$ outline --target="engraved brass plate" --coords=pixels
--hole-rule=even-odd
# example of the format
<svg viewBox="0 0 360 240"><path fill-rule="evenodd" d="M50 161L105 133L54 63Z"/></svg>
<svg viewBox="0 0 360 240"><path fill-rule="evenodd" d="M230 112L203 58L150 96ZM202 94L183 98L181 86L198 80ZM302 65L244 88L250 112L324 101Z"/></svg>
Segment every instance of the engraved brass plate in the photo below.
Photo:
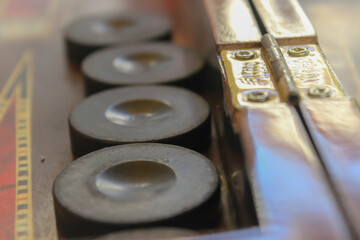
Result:
<svg viewBox="0 0 360 240"><path fill-rule="evenodd" d="M279 98L270 77L270 73L262 56L260 48L254 49L245 49L246 52L250 51L254 53L254 58L242 60L236 57L237 51L225 50L220 53L224 70L226 80L225 80L229 88L233 107L238 108L249 106L257 106L268 103L279 102ZM260 99L260 101L256 101L256 99Z"/></svg>
<svg viewBox="0 0 360 240"><path fill-rule="evenodd" d="M319 46L315 45L300 45L298 46L281 46L281 50L292 75L296 86L299 90L300 94L303 99L314 98L313 90L320 92L320 98L321 96L321 92L330 91L329 94L325 94L321 97L330 97L332 98L345 96L343 88L340 84L334 72L325 58ZM298 57L294 53L294 49L299 52ZM309 53L305 54L307 49Z"/></svg>

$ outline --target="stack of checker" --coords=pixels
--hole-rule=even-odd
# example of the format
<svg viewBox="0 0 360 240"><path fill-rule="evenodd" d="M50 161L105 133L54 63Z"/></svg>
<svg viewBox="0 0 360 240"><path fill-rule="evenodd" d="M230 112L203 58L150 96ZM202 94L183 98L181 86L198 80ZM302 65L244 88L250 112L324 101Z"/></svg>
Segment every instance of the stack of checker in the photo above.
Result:
<svg viewBox="0 0 360 240"><path fill-rule="evenodd" d="M240 172L235 159L229 163L227 176L231 176L227 180L233 191L235 199L242 194L237 180L239 175L246 174L250 182L260 227L258 231L241 230L213 235L214 239L252 238L269 239L298 239L299 235L305 239L357 239L359 235L358 221L359 216L358 192L354 190L360 178L355 174L358 167L360 122L358 112L354 103L346 94L320 48L313 28L297 2L293 1L273 0L269 1L257 0L250 1L242 0L205 0L212 22L224 79L225 110L233 133L242 146L247 169L246 173ZM100 177L93 182L104 186L104 178ZM238 204L234 204L233 212L240 215ZM162 170L164 178L171 179L171 175ZM208 235L195 239L209 239ZM345 121L339 119L341 114ZM117 172L116 168L109 172ZM108 192L104 187L103 192ZM271 34L263 36L267 32Z"/></svg>
<svg viewBox="0 0 360 240"><path fill-rule="evenodd" d="M72 149L74 157L78 158L60 173L54 183L54 198L58 228L61 234L67 237L80 237L97 236L120 229L154 226L171 226L195 228L204 228L216 224L219 214L220 184L217 170L210 160L195 151L204 151L211 141L211 122L209 105L201 96L189 90L164 84L178 85L198 91L206 68L203 59L192 49L169 42L143 42L147 40L163 39L170 36L170 23L166 18L143 13L127 13L91 16L73 22L65 31L65 40L70 61L81 65L87 95L91 95L75 107L69 117L69 125Z"/></svg>

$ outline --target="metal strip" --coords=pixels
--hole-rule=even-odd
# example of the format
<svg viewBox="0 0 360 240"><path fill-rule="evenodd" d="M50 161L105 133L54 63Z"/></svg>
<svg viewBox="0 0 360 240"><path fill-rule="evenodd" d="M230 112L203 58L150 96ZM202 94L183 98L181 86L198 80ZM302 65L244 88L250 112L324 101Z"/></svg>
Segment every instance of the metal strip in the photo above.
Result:
<svg viewBox="0 0 360 240"><path fill-rule="evenodd" d="M213 30L213 34L218 48L219 50L226 49L231 49L243 47L253 47L261 45L260 44L261 33L257 23L247 0L204 0Z"/></svg>
<svg viewBox="0 0 360 240"><path fill-rule="evenodd" d="M345 213L349 217L348 222L353 232L355 240L360 235L360 192L358 191L360 184L360 177L359 173L360 167L360 116L357 107L351 98L343 98L339 99L310 99L300 103L300 108L305 120L311 136L330 178Z"/></svg>
<svg viewBox="0 0 360 240"><path fill-rule="evenodd" d="M259 16L259 24L263 25L274 37L267 35L261 40L265 49L264 53L258 48L240 44L226 47L232 51L220 51L220 58L224 79L225 103L228 115L231 117L234 131L240 135L247 159L248 171L255 195L259 207L257 211L262 221L261 226L269 227L271 222L281 220L281 212L277 207L281 208L289 204L296 203L298 199L304 197L303 201L307 201L304 193L293 199L288 195L295 187L289 188L285 186L278 191L284 191L283 195L273 201L284 200L281 204L273 204L276 210L273 215L267 211L273 195L278 196L273 190L270 196L266 196L267 190L282 183L267 184L277 177L288 172L281 172L283 168L291 172L291 166L295 162L286 162L290 159L297 159L299 169L295 170L289 175L289 179L298 179L300 184L306 184L306 189L310 191L316 185L320 185L326 190L326 195L313 210L309 209L305 210L308 215L298 215L294 209L288 208L282 213L288 216L281 222L285 226L290 219L296 219L294 225L287 225L290 234L297 234L297 230L304 236L309 229L309 235L306 239L314 238L321 239L354 238L352 223L347 216L358 218L357 213L348 214L349 208L359 201L351 192L353 198L349 204L349 199L339 201L339 194L350 190L343 186L334 190L332 180L334 176L337 181L336 186L346 184L337 179L341 175L329 176L327 170L322 164L340 153L331 151L332 155L322 156L326 148L324 144L320 147L318 141L330 141L324 138L322 126L340 121L332 110L332 121L327 121L325 117L320 124L308 119L302 124L296 113L295 108L290 108L283 103L263 101L255 104L244 101L244 94L248 90L244 84L244 70L249 59L236 59L236 53L240 52L239 56L253 55L245 53L250 51L261 56L260 60L267 61L266 74L269 70L275 86L261 88L260 84L254 84L254 90L272 90L277 91L282 102L288 102L297 106L299 102L302 110L298 112L301 117L304 111L304 102L316 101L306 99L323 98L318 103L332 102L334 98L340 100L346 95L336 76L317 43L316 34L310 22L296 0L252 0ZM331 219L328 214L335 214L333 220L323 226L328 231L334 231L332 224L341 228L332 233L320 231L312 226L319 224L311 221L318 217L319 222ZM306 174L297 178L297 174L303 174L301 164L314 174L311 178ZM326 212L315 212L321 208L321 204L331 202ZM309 198L317 204L319 189L313 193L317 198ZM314 127L318 132L306 137L305 129L315 133ZM292 115L278 109L283 105ZM248 71L254 77L255 67ZM333 147L341 152L347 149ZM332 134L340 135L341 129ZM311 154L301 155L302 150ZM355 180L348 176L347 181ZM307 186L308 180L314 181ZM334 138L350 141L346 138ZM277 173L266 179L273 172ZM312 145L308 138L312 137ZM284 237L290 239L294 235ZM260 75L256 76L257 83ZM272 161L267 162L270 156ZM356 218L353 222L358 223Z"/></svg>
<svg viewBox="0 0 360 240"><path fill-rule="evenodd" d="M297 0L251 0L253 3L265 27L267 32L275 37L280 44L294 44L301 43L299 44L318 43L316 33L310 21L301 7Z"/></svg>
<svg viewBox="0 0 360 240"><path fill-rule="evenodd" d="M260 229L248 229L203 236L182 238L191 240L214 239L237 239L241 237L245 239L314 239L321 240L350 239L347 228L326 184L321 167L314 151L296 113L295 109L284 103L273 103L270 108L264 107L253 108L249 107L236 111L233 116L234 121L238 128L241 141L244 145L247 169L255 198L256 208L260 222ZM240 159L232 159L235 161Z"/></svg>
<svg viewBox="0 0 360 240"><path fill-rule="evenodd" d="M263 38L262 42L265 48L274 78L280 95L283 101L290 102L286 96L293 89L301 92L301 102L299 94L297 97L298 102L294 102L297 107L298 112L303 118L303 125L309 132L320 162L325 164L323 171L327 178L327 183L348 227L352 238L355 238L354 223L360 216L352 217L350 212L346 208L347 203L343 199L341 189L334 187L333 177L337 178L327 170L327 162L334 162L334 154L324 157L325 146L319 147L319 142L324 141L323 137L317 137L313 135L314 130L309 130L329 125L327 131L335 131L334 134L339 135L336 131L336 126L330 126L334 118L336 123L338 117L334 111L327 110L326 112L332 112L332 117L322 118L321 121L314 121L304 117L307 109L298 105L302 106L304 100L318 98L322 105L326 105L326 102L335 99L341 100L345 94L342 87L320 49L317 45L293 46L282 46L281 48L277 45L276 40L267 34ZM308 101L308 107L312 108L315 101ZM319 107L319 112L324 110ZM341 149L346 152L346 147ZM357 145L353 143L349 144L353 146ZM342 135L344 140L347 138Z"/></svg>
<svg viewBox="0 0 360 240"><path fill-rule="evenodd" d="M319 161L311 145L301 122L297 115L296 110L285 103L280 103L275 89L271 81L270 75L264 61L264 55L259 48L232 51L224 50L220 53L224 78L225 96L225 104L228 108L227 112L232 120L233 131L240 136L246 158L247 170L253 188L260 225L264 230L262 237L273 237L277 239L282 237L288 239L301 232L303 237L306 231L309 235L304 238L311 239L314 235L318 239L349 239L348 231L328 185ZM254 102L244 101L244 93L248 91L273 91L275 95L274 101ZM281 228L280 232L272 232L272 228ZM258 84L263 79L267 80L267 84ZM319 229L330 229L325 232ZM317 195L316 200L311 196ZM301 206L300 210L295 206ZM289 69L286 74L290 75ZM250 65L250 70L246 67ZM282 62L286 64L283 58Z"/></svg>
<svg viewBox="0 0 360 240"><path fill-rule="evenodd" d="M236 113L235 120L240 126L240 137L244 148L248 170L254 193L261 226L265 230L278 227L284 231L284 239L292 239L301 234L302 239L348 239L347 229L333 199L325 181L319 162L299 119L294 109L283 103L277 103L268 108L247 109L246 111Z"/></svg>

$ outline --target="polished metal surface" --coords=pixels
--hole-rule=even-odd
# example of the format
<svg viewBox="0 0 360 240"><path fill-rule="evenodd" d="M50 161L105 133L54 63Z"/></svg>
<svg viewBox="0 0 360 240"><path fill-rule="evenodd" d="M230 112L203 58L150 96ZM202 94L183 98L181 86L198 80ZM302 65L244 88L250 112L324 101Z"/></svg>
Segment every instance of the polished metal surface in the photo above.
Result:
<svg viewBox="0 0 360 240"><path fill-rule="evenodd" d="M219 55L222 66L225 90L225 107L232 121L232 128L240 137L247 161L250 180L253 185L253 191L256 201L256 210L264 233L256 236L266 238L273 235L266 229L271 229L271 220L275 222L281 218L280 209L286 208L286 203L295 203L299 198L305 197L299 204L307 214L299 216L294 212L296 217L285 217L282 224L292 224L292 219L295 223L289 233L294 235L278 235L274 238L293 239L354 239L359 233L353 233L354 226L359 226L357 209L359 204L359 200L354 187L344 186L344 177L348 182L357 181L350 173L345 177L348 168L339 169L340 159L346 157L351 148L351 156L356 160L360 147L354 142L357 138L347 130L344 134L340 133L342 127L339 123L339 129L332 133L333 137L325 135L322 125L330 124L327 131L331 132L338 127L332 125L339 121L341 114L336 114L336 110L328 111L324 109L320 110L322 100L326 107L329 103L336 103L335 108L340 108L341 103L335 101L344 101L345 91L317 42L317 37L314 29L297 1L285 1L279 0L269 1L253 0L254 4L266 29L274 38L265 37L263 43L265 50L263 54L257 55L254 48L249 48L245 45L236 49L236 52L254 51L250 59L258 61L259 56L266 64L266 71L271 73L268 79L275 85L274 92L278 91L281 102L291 102L289 97L293 92L295 97L294 105L300 104L300 114L306 114L305 122L300 121L294 108L275 102L268 104L264 101L255 108L240 102L239 99L248 99L244 97L235 99L238 94L247 95L247 91L237 84L242 77L237 75L236 64L242 66L239 62L246 62L251 60L240 57L236 58L234 50L232 58L238 61L231 62L231 52L221 51ZM283 167L289 173L292 167L283 162L275 169L276 162L289 156L293 161L300 152L291 147L293 143L307 152L302 159L317 180L305 187L309 182L309 177L300 176L302 168L298 164L292 176L286 179L286 183L290 185L296 178L298 173L299 186L304 184L304 190L309 191L318 184L324 188L326 193L323 199L318 202L319 206L305 210L307 201L305 196L310 192L298 195L298 199L286 200L295 188L290 188L282 195L274 193L273 189L278 183L263 188L266 193L271 189L268 197L272 198L275 194L278 201L285 200L284 204L274 204L282 208L274 208L279 212L267 215L271 207L267 204L259 186L268 184L264 177L256 182L256 177L262 175L253 167L257 166L269 175L270 168L274 167L275 179ZM322 122L309 120L308 110L303 106L312 107L312 101L318 101L320 112L328 113L328 117L323 117ZM357 121L358 111L353 103L352 108L354 112L348 113L346 117L347 121ZM313 221L317 218L325 223L324 228L336 232L325 232L313 227L319 225ZM330 201L330 207L322 212L315 213L325 201ZM319 190L315 190L316 199L309 197L315 206L319 196ZM305 128L309 128L317 133L307 136ZM263 146L267 138L269 138L269 149ZM330 151L326 149L336 142L337 146ZM266 99L266 94L256 94L262 99ZM313 233L307 236L301 228ZM258 85L253 92L263 91ZM352 169L354 174L357 164L353 162ZM272 118L278 118L270 128ZM293 209L289 208L285 213L290 215ZM330 152L324 158L322 151ZM265 164L268 158L271 158L271 163ZM335 177L336 189L332 188ZM331 225L339 227L337 232ZM329 170L327 165L336 166ZM254 139L255 143L251 145L250 139ZM249 235L246 239L252 239L253 235ZM257 160L263 163L256 166ZM312 115L316 116L318 112L314 111ZM252 114L256 114L259 118L254 118ZM332 219L326 216L334 214ZM349 214L350 209L356 210ZM296 154L287 152L293 150ZM318 134L315 130L320 127ZM257 69L253 65L251 70ZM264 126L268 126L269 133ZM292 112L289 116L286 111ZM273 157L271 151L275 152Z"/></svg>
<svg viewBox="0 0 360 240"><path fill-rule="evenodd" d="M208 13L212 27L215 40L218 48L221 49L232 49L246 46L249 47L259 46L261 34L254 16L247 0L204 0Z"/></svg>
<svg viewBox="0 0 360 240"><path fill-rule="evenodd" d="M303 113L313 139L331 179L334 185L346 213L350 218L350 223L358 235L360 235L360 194L359 190L360 182L360 118L359 111L352 98L345 98L338 99L312 99L304 101L300 104L301 109Z"/></svg>
<svg viewBox="0 0 360 240"><path fill-rule="evenodd" d="M319 161L299 118L295 110L285 103L274 103L269 107L244 109L235 112L233 120L244 148L245 159L254 198L260 226L259 230L251 229L241 230L212 235L213 239L226 239L231 240L240 239L314 239L318 240L339 239L351 239L346 226L338 209L328 186ZM183 238L196 240L209 239L209 235L208 236Z"/></svg>
<svg viewBox="0 0 360 240"><path fill-rule="evenodd" d="M265 232L269 230L269 236L273 227L283 233L273 239L347 239L348 235L342 217L338 212L322 172L319 162L298 116L294 109L283 103L276 103L267 108L258 108L236 113L235 120L240 127L239 134L244 147L247 168L254 196L260 224Z"/></svg>
<svg viewBox="0 0 360 240"><path fill-rule="evenodd" d="M262 37L261 42L265 51L266 60L270 66L272 76L274 84L275 84L280 96L280 98L283 102L287 102L291 104L296 104L300 101L300 97L299 92L295 85L293 77L277 42L274 37L270 34L266 34Z"/></svg>
<svg viewBox="0 0 360 240"><path fill-rule="evenodd" d="M267 92L268 96L266 101L261 101L261 104L266 104L280 101L271 78L270 73L267 67L262 53L260 48L256 48L252 49L240 50L242 51L252 52L255 56L250 59L239 59L236 56L239 50L224 50L220 52L221 61L224 71L224 83L227 88L225 88L227 101L229 111L233 108L240 108L248 106L256 107L259 106L260 102L252 101L248 101L248 95L253 93L255 91Z"/></svg>
<svg viewBox="0 0 360 240"><path fill-rule="evenodd" d="M300 43L304 44L309 43L317 43L317 38L316 33L311 23L297 0L252 0L261 19L268 33L272 34L279 42L279 44L293 44Z"/></svg>
<svg viewBox="0 0 360 240"><path fill-rule="evenodd" d="M341 98L346 94L340 82L331 66L327 60L319 45L311 44L307 45L293 45L287 46L283 45L280 47L285 60L289 68L295 84L300 93L302 99L306 99L313 96L309 93L310 89L315 88L323 88L325 87L329 89L329 97L336 98ZM302 55L304 56L298 55L294 56L289 50L298 48L307 49L303 51L308 54Z"/></svg>

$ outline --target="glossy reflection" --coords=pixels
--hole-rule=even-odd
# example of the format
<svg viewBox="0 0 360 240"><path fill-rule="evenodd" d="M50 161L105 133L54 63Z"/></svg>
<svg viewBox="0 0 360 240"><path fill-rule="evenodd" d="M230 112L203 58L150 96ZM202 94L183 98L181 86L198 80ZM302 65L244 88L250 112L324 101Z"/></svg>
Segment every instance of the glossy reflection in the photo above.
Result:
<svg viewBox="0 0 360 240"><path fill-rule="evenodd" d="M143 200L147 198L151 198L171 188L176 183L176 176L173 170L169 167L160 163L140 160L140 161L125 162L111 167L101 172L96 176L95 183L97 189L106 196L120 200L128 201L137 200Z"/></svg>
<svg viewBox="0 0 360 240"><path fill-rule="evenodd" d="M213 33L217 44L223 45L234 44L242 44L250 43L255 44L260 41L261 35L258 25L252 13L252 11L247 0L207 0L205 1L207 8L208 14L210 18L213 29Z"/></svg>
<svg viewBox="0 0 360 240"><path fill-rule="evenodd" d="M268 33L272 34L276 39L288 39L287 42L292 42L298 40L295 38L303 38L303 42L305 38L311 39L312 42L316 42L317 37L314 29L311 23L303 10L297 0L254 0L253 2L266 28Z"/></svg>
<svg viewBox="0 0 360 240"><path fill-rule="evenodd" d="M107 109L105 113L105 117L110 121L116 124L129 126L153 124L154 123L165 119L171 115L172 111L172 107L168 104L162 101L157 100L153 99L138 99L119 103L111 106Z"/></svg>
<svg viewBox="0 0 360 240"><path fill-rule="evenodd" d="M159 64L163 62L167 59L164 55L152 52L141 52L143 53L138 53L127 56L120 56L116 57L113 61L113 65L116 70L122 73L128 74L135 73L143 72L150 69L155 67Z"/></svg>
<svg viewBox="0 0 360 240"><path fill-rule="evenodd" d="M266 103L278 102L279 100L273 84L270 77L270 73L267 67L259 48L246 50L253 52L255 57L251 59L245 60L237 60L234 54L237 51L229 50L225 50L221 51L222 64L225 70L226 76L228 81L231 94L232 103L234 107L239 108L246 106L259 106L259 102L247 101L247 95L254 91L264 91L269 93L269 101L265 101L261 103L267 104Z"/></svg>
<svg viewBox="0 0 360 240"><path fill-rule="evenodd" d="M132 25L133 23L134 22L129 19L121 18L113 18L106 21L97 21L93 22L91 26L92 29L95 33L102 34L116 31L120 31Z"/></svg>
<svg viewBox="0 0 360 240"><path fill-rule="evenodd" d="M326 59L324 57L319 46L311 44L312 45L296 46L289 46L281 47L281 50L290 70L294 80L295 85L299 89L303 99L314 97L308 92L310 88L327 87L330 89L330 94L332 98L337 97L341 97L345 95L343 90L336 77L333 71L329 66ZM289 53L289 49L293 48L306 48L309 52L309 54L305 56L295 57Z"/></svg>

